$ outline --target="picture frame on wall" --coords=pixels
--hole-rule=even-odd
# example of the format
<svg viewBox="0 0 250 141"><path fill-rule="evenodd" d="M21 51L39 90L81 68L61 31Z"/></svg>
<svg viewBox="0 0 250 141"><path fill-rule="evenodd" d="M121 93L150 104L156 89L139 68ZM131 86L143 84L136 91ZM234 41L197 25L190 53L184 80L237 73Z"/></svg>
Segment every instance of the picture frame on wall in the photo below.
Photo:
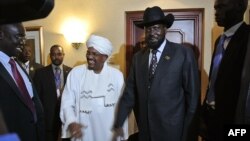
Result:
<svg viewBox="0 0 250 141"><path fill-rule="evenodd" d="M27 45L31 46L32 50L32 55L34 56L34 60L36 63L43 64L44 66L43 52L44 48L43 39L43 27L41 26L33 26L29 27L25 27L26 31L26 45Z"/></svg>

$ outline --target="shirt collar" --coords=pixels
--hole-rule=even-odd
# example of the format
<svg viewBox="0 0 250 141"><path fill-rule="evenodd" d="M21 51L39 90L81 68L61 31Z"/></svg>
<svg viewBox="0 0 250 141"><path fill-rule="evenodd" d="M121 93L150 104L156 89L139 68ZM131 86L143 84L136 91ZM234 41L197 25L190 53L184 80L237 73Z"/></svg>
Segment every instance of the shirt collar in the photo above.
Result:
<svg viewBox="0 0 250 141"><path fill-rule="evenodd" d="M26 65L24 66L29 66L30 61L28 61L24 63Z"/></svg>
<svg viewBox="0 0 250 141"><path fill-rule="evenodd" d="M164 48L166 44L166 39L164 39L163 43L161 45L157 50L157 52L158 52L162 53ZM152 49L149 50L152 52Z"/></svg>
<svg viewBox="0 0 250 141"><path fill-rule="evenodd" d="M0 51L0 62L5 63L3 64L8 64L8 63L10 59L10 57L4 53L5 52Z"/></svg>
<svg viewBox="0 0 250 141"><path fill-rule="evenodd" d="M240 22L230 28L223 33L228 37L229 37L235 34L235 33L238 29L243 23L243 21Z"/></svg>
<svg viewBox="0 0 250 141"><path fill-rule="evenodd" d="M61 71L63 68L62 64L58 66L57 66L53 64L52 63L52 67L54 71L56 67L59 67Z"/></svg>

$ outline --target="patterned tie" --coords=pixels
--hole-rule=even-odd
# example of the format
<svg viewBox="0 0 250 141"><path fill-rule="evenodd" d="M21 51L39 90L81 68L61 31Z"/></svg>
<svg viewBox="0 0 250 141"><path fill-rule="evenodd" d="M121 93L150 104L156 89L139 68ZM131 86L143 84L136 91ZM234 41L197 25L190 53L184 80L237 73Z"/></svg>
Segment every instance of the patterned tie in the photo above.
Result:
<svg viewBox="0 0 250 141"><path fill-rule="evenodd" d="M149 69L149 80L151 83L154 77L155 72L157 65L157 55L156 57L157 50L152 50L152 57Z"/></svg>
<svg viewBox="0 0 250 141"><path fill-rule="evenodd" d="M61 69L59 67L55 67L55 77L56 89L59 89L60 91L61 85L61 81L60 77L61 73Z"/></svg>
<svg viewBox="0 0 250 141"><path fill-rule="evenodd" d="M224 43L227 38L228 38L225 34L221 35L219 42L216 49L215 55L213 61L213 66L211 76L208 92L207 98L207 102L210 103L214 101L215 99L214 88L214 84L217 77L218 70L221 62L221 60L223 56L225 51L224 47Z"/></svg>
<svg viewBox="0 0 250 141"><path fill-rule="evenodd" d="M12 73L16 82L17 85L22 95L22 96L30 110L32 111L34 118L35 123L37 120L35 107L33 102L29 94L24 81L16 66L16 64L14 60L12 58L11 60L10 58L9 63L11 66Z"/></svg>

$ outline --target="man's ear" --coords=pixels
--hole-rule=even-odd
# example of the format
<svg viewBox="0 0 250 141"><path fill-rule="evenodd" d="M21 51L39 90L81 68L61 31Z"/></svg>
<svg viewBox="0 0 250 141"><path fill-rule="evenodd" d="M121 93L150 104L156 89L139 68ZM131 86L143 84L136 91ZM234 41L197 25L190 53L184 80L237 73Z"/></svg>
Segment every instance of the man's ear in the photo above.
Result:
<svg viewBox="0 0 250 141"><path fill-rule="evenodd" d="M165 26L164 27L165 33L167 33L168 28Z"/></svg>
<svg viewBox="0 0 250 141"><path fill-rule="evenodd" d="M108 59L108 55L105 55L101 58L103 58L103 62L104 62Z"/></svg>

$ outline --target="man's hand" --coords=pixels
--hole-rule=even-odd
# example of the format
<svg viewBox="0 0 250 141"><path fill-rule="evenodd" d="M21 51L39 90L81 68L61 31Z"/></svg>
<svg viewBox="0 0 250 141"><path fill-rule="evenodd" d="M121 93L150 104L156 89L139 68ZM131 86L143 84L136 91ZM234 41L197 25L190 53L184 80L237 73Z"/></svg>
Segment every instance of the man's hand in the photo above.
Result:
<svg viewBox="0 0 250 141"><path fill-rule="evenodd" d="M124 137L124 133L123 128L114 128L113 131L113 137L112 141L116 141L117 137Z"/></svg>
<svg viewBox="0 0 250 141"><path fill-rule="evenodd" d="M71 134L71 137L77 138L81 138L83 135L81 128L84 127L84 126L78 123L74 122L70 124L69 124L68 128Z"/></svg>

